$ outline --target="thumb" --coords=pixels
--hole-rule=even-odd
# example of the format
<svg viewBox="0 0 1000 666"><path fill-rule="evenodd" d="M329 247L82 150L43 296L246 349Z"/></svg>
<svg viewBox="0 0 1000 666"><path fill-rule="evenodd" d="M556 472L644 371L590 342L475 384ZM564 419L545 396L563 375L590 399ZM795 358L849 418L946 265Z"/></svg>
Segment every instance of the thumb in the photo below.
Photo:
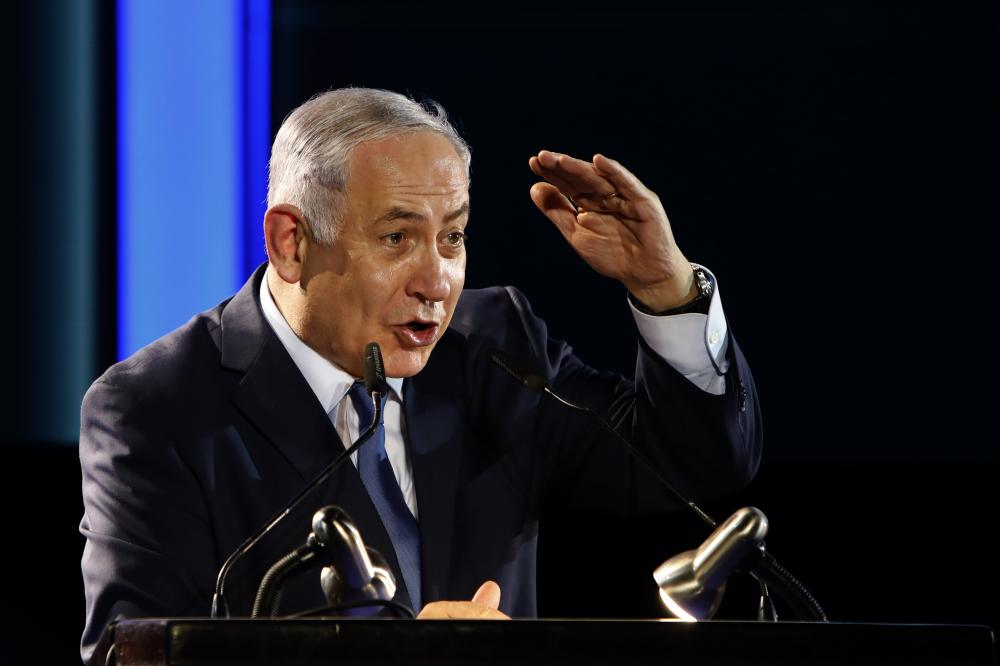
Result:
<svg viewBox="0 0 1000 666"><path fill-rule="evenodd" d="M474 595L471 601L474 603L480 603L494 610L498 610L501 596L501 591L499 585L493 581L485 581L479 588Z"/></svg>

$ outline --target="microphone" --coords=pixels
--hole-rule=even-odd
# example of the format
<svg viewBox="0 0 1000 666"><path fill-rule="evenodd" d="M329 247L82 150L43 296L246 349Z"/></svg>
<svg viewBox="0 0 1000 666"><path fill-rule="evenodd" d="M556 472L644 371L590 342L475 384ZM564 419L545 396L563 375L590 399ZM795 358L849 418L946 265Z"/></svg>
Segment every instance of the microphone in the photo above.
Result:
<svg viewBox="0 0 1000 666"><path fill-rule="evenodd" d="M367 392L371 395L377 391L381 397L387 394L389 388L386 381L383 361L379 345L375 342L371 342L366 346L363 358L364 376L364 381Z"/></svg>
<svg viewBox="0 0 1000 666"><path fill-rule="evenodd" d="M396 582L387 563L378 551L365 545L357 529L345 511L335 506L328 506L316 513L313 518L313 534L326 551L328 565L321 571L321 584L329 606L352 606L347 615L371 615L377 613L379 606L362 606L365 601L390 601L396 593Z"/></svg>
<svg viewBox="0 0 1000 666"><path fill-rule="evenodd" d="M717 521L674 487L632 443L619 433L599 414L591 408L577 404L556 393L542 376L526 368L503 350L495 348L490 352L490 359L499 367L530 390L538 394L550 396L565 406L588 415L595 420L625 446L635 460L647 469L669 493L686 505L704 522L714 530L719 527ZM765 549L762 539L758 548L744 550L743 563L751 574L764 586L769 586L782 592L782 598L787 601L799 618L827 622L827 616L817 601L807 589ZM766 518L755 508L750 514L736 512L744 521L750 516L757 521L756 513L763 521L763 531L766 532Z"/></svg>
<svg viewBox="0 0 1000 666"><path fill-rule="evenodd" d="M356 442L339 455L263 526L246 539L227 559L218 572L216 586L212 602L210 618L230 617L229 608L224 596L226 579L234 564L241 558L298 506L357 450L374 435L382 421L382 404L381 397L387 389L380 349L377 343L371 342L366 347L363 359L366 389L374 400L374 415L372 423Z"/></svg>
<svg viewBox="0 0 1000 666"><path fill-rule="evenodd" d="M744 507L732 515L707 538L698 549L678 554L660 565L654 572L653 576L659 588L662 601L677 617L688 620L700 620L712 617L719 607L729 576L741 566L753 550L760 547L767 532L768 522L763 513L752 507Z"/></svg>
<svg viewBox="0 0 1000 666"><path fill-rule="evenodd" d="M263 577L257 592L252 614L252 618L276 616L284 586L292 578L322 565L321 584L330 607L343 607L347 615L376 615L381 607L378 602L390 602L396 590L395 580L388 565L378 551L365 546L357 529L347 514L337 506L331 505L317 511L312 518L312 530L305 544L279 559Z"/></svg>

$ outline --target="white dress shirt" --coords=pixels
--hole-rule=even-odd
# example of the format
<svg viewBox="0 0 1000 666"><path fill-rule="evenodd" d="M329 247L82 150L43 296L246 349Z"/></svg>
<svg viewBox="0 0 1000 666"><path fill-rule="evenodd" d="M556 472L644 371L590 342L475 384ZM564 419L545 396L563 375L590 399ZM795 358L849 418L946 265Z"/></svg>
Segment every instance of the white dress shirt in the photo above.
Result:
<svg viewBox="0 0 1000 666"><path fill-rule="evenodd" d="M698 387L711 394L720 395L725 391L724 373L727 369L728 331L717 283L707 314L690 313L666 317L644 314L629 303L639 332L651 349ZM277 307L270 293L265 276L260 289L260 300L264 316L330 418L344 446L348 447L358 438L360 431L357 412L347 394L355 378L323 357L297 337ZM415 517L419 518L412 469L405 446L405 426L402 414L402 378L387 378L392 391L386 402L383 415L386 451L406 503ZM357 464L356 452L351 459Z"/></svg>
<svg viewBox="0 0 1000 666"><path fill-rule="evenodd" d="M691 264L697 269L702 269L710 276L715 288L711 297L708 314L692 313L669 316L648 315L638 310L628 301L640 335L657 354L699 388L714 395L722 395L725 391L725 373L728 369L727 351L729 343L727 322L723 310L717 281L712 273L706 268L697 264Z"/></svg>

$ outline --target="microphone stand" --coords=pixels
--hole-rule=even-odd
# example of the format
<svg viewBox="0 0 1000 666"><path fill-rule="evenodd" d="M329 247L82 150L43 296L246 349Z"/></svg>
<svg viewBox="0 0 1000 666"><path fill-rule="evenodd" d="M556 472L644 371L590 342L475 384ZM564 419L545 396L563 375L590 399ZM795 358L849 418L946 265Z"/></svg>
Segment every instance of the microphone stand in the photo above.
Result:
<svg viewBox="0 0 1000 666"><path fill-rule="evenodd" d="M267 523L248 538L229 556L220 569L212 602L211 617L216 618L223 614L227 619L231 615L224 594L225 581L231 569L235 563L299 505L311 492L321 484L346 460L362 445L375 434L382 422L382 397L387 395L389 389L385 379L385 371L380 349L378 343L371 342L366 345L363 360L365 388L374 401L374 411L372 423L353 445L338 456L293 499Z"/></svg>
<svg viewBox="0 0 1000 666"><path fill-rule="evenodd" d="M490 351L490 359L500 368L531 391L551 397L565 406L590 416L627 448L631 455L656 478L663 487L713 529L718 528L718 522L694 502L673 487L639 449L616 430L591 408L574 403L556 393L543 377L526 369L500 348ZM766 551L762 542L756 551L760 555L756 561L749 560L747 569L760 584L762 596L759 617L763 617L765 613L776 619L776 614L767 589L772 588L785 600L800 619L827 622L827 616L817 601L803 584Z"/></svg>
<svg viewBox="0 0 1000 666"><path fill-rule="evenodd" d="M229 609L224 596L225 581L233 565L288 515L301 504L304 499L317 487L321 484L346 460L362 445L375 434L382 420L382 393L377 390L372 392L374 404L374 418L372 423L357 441L337 457L314 478L304 489L266 523L249 537L229 556L220 569L212 602L211 617L230 617Z"/></svg>

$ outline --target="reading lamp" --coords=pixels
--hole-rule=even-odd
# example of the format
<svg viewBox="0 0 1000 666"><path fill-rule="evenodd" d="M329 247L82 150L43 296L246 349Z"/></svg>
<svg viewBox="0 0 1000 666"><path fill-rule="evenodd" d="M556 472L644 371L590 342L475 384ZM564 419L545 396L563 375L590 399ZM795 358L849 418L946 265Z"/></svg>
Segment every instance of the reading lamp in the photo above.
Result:
<svg viewBox="0 0 1000 666"><path fill-rule="evenodd" d="M723 595L728 577L747 560L754 551L761 549L768 527L767 517L755 507L745 507L738 510L713 532L699 548L676 555L659 566L654 573L654 578L658 584L662 601L673 614L682 620L695 621L711 618L718 609Z"/></svg>

